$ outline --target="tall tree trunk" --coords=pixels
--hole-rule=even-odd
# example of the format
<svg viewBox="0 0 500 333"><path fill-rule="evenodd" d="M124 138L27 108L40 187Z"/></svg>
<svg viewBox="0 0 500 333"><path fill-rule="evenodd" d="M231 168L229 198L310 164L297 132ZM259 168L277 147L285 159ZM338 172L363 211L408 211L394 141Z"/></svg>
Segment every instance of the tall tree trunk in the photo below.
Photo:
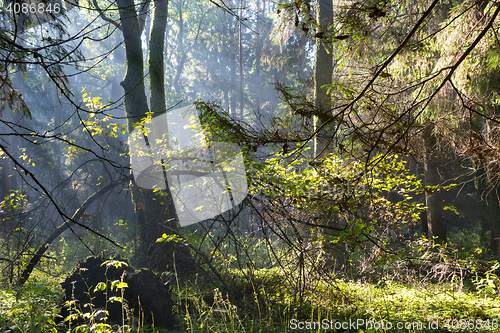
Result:
<svg viewBox="0 0 500 333"><path fill-rule="evenodd" d="M164 85L164 75L165 71L164 66L164 55L163 53L165 41L165 34L167 23L167 17L168 0L156 0L154 3L154 16L151 30L150 41L150 50L148 63L150 74L150 101L151 111L156 115L162 114L166 112L166 105Z"/></svg>
<svg viewBox="0 0 500 333"><path fill-rule="evenodd" d="M260 85L261 79L260 80L261 70L261 63L262 45L262 41L261 36L257 36L256 38L256 42L255 49L256 47L255 59L255 63L256 65L254 75L254 79L256 95L255 110L259 110L261 102L261 95L260 97L261 89Z"/></svg>
<svg viewBox="0 0 500 333"><path fill-rule="evenodd" d="M0 202L4 200L4 197L9 195L10 191L16 189L16 178L17 174L15 170L14 165L11 160L4 156L0 156ZM17 151L17 149L14 145L14 141L11 136L7 136L2 139L2 144L12 151ZM2 115L3 120L13 122L14 115L10 112L5 111ZM0 131L8 132L5 125L0 125ZM4 227L8 224L4 223Z"/></svg>
<svg viewBox="0 0 500 333"><path fill-rule="evenodd" d="M254 109L259 110L261 102L261 81L260 77L261 73L261 66L262 44L262 35L255 35L255 67L253 83L254 84L255 100L255 104ZM257 12L259 15L262 11L261 9L262 3L261 5L261 0L257 0Z"/></svg>
<svg viewBox="0 0 500 333"><path fill-rule="evenodd" d="M175 210L171 194L168 187L161 195L155 195L152 190L141 189L132 183L132 198L139 228L140 243L136 259L139 265L165 270L171 265L173 247L165 243L159 244L155 241L166 231L162 228L165 225L173 229L177 229ZM125 109L129 133L133 132L135 124L141 121L149 110L144 86L143 53L141 39L141 32L137 12L131 9L134 5L134 0L117 0L123 31L127 61L125 78L121 84L125 92ZM155 12L151 31L149 52L150 94L151 111L156 115L164 113L166 109L164 85L164 67L163 54L167 16L168 0L157 0L155 4Z"/></svg>
<svg viewBox="0 0 500 333"><path fill-rule="evenodd" d="M127 119L127 125L129 135L134 129L136 123L140 122L147 112L149 111L147 101L144 84L143 56L141 38L141 28L133 0L117 0L125 45L126 65L126 72L125 77L121 84L124 90L124 100L125 112ZM147 257L147 249L149 245L145 233L148 227L147 223L146 212L144 205L144 197L142 191L135 184L131 182L132 196L132 200L137 219L137 224L139 232L139 246L136 253L137 263L142 266L144 262L142 259Z"/></svg>
<svg viewBox="0 0 500 333"><path fill-rule="evenodd" d="M322 112L328 110L331 106L331 97L327 92L327 88L323 86L332 84L333 65L332 49L324 42L320 38L316 38L315 70L314 73L314 99L316 107ZM320 0L318 5L317 18L319 24L318 33L323 33L333 22L333 8L331 0ZM316 137L314 145L315 147L314 152L315 156L323 151L324 145L320 139L322 135L320 134ZM314 119L315 127L318 127L331 118L326 114L315 117Z"/></svg>
<svg viewBox="0 0 500 333"><path fill-rule="evenodd" d="M475 172L474 176L475 194L476 199L474 203L471 203L475 206L474 208L474 212L478 213L477 216L478 219L479 237L481 244L486 244L487 242L486 233L490 228L488 221L485 217L484 214L480 214L479 211L482 207L482 196L487 190L487 186L485 176L485 166L483 161L479 161L474 163Z"/></svg>
<svg viewBox="0 0 500 333"><path fill-rule="evenodd" d="M147 216L153 221L148 221L149 224L153 224L152 230L145 230L149 236L148 242L152 243L148 249L148 257L153 258L153 266L160 268L159 266L171 266L173 258L168 257L164 257L166 253L170 256L174 252L178 253L177 258L186 262L191 260L188 249L178 247L175 243L163 242L165 243L155 243L155 240L163 233L171 234L170 230L178 230L178 220L172 195L168 185L161 196L156 196L152 191L148 191L145 197L150 207L155 207L156 211L160 213L156 216ZM165 84L164 81L165 74L163 49L164 51L165 36L168 14L168 0L156 0L154 3L154 16L152 26L150 39L149 67L151 88L150 89L150 102L151 110L155 116L166 112ZM169 229L162 228L166 225ZM168 127L164 130L168 131Z"/></svg>
<svg viewBox="0 0 500 333"><path fill-rule="evenodd" d="M427 238L429 237L429 233L427 219L427 212L428 211L424 210L420 212L419 217L421 227L422 235L426 237ZM422 170L422 165L419 163L417 163L416 171L416 175L420 178L421 175L424 174L424 179L422 180L425 184L425 170ZM418 195L416 199L417 201L421 203L425 206L426 202L425 204L426 197L424 192L422 195Z"/></svg>
<svg viewBox="0 0 500 333"><path fill-rule="evenodd" d="M230 112L234 117L236 114L236 55L233 49L234 48L231 48L230 61Z"/></svg>
<svg viewBox="0 0 500 333"><path fill-rule="evenodd" d="M500 195L499 191L500 173L500 164L494 160L488 160L487 167L487 180L490 187L488 191L487 200L489 208L490 226L490 241L489 248L494 255L499 255L500 237ZM494 134L492 128L498 126L490 121L486 121L486 137L489 142L495 142L497 139Z"/></svg>
<svg viewBox="0 0 500 333"><path fill-rule="evenodd" d="M332 83L333 65L332 49L324 42L320 38L316 38L316 45L315 63L314 80L314 101L317 108L322 112L327 111L331 106L331 98L325 86ZM325 238L324 249L327 256L327 266L333 268L340 269L346 265L346 247L344 243L335 241L339 234L339 232L332 229L324 229ZM320 0L318 4L317 19L319 24L318 33L326 31L329 25L333 24L333 8L331 0ZM326 127L318 134L314 140L314 157L323 152L326 145L324 138L330 128ZM342 227L339 214L332 214L327 222L328 226L338 228ZM315 129L331 118L325 114L313 118ZM283 71L285 70L283 62Z"/></svg>
<svg viewBox="0 0 500 333"><path fill-rule="evenodd" d="M242 0L240 0L240 12L239 17L240 15L239 25L238 30L239 28L239 36L238 40L239 48L239 79L240 87L239 91L240 99L240 111L239 118L242 119L244 114L243 111L244 107L243 100L244 99L243 92L243 69L242 48L242 21L241 23L242 17L243 5Z"/></svg>
<svg viewBox="0 0 500 333"><path fill-rule="evenodd" d="M441 184L439 173L439 160L437 156L437 141L435 136L432 132L434 126L428 126L423 132L423 139L425 152L424 159L424 169L426 190L425 191L427 217L428 231L429 237L436 237L435 243L447 243L446 232L446 226L443 217L443 210L441 194L439 190L428 188L437 186Z"/></svg>
<svg viewBox="0 0 500 333"><path fill-rule="evenodd" d="M489 247L492 254L497 255L499 254L500 236L500 200L499 195L500 195L498 187L493 188L488 194L488 198L489 214L491 219L490 228L490 238ZM496 171L499 172L498 168Z"/></svg>
<svg viewBox="0 0 500 333"><path fill-rule="evenodd" d="M125 92L125 96L124 100L128 131L130 134L134 129L134 124L139 123L149 110L145 90L144 82L143 55L141 37L141 32L137 12L134 10L135 4L133 0L117 0L125 45L126 61L126 72L125 77L121 84Z"/></svg>

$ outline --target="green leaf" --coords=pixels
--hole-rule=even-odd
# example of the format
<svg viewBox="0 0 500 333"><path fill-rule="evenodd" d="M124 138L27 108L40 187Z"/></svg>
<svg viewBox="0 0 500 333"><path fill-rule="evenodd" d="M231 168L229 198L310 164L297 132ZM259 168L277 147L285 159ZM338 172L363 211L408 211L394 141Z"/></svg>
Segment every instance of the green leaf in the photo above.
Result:
<svg viewBox="0 0 500 333"><path fill-rule="evenodd" d="M104 291L106 288L106 284L103 282L99 282L94 289L94 292L100 291Z"/></svg>
<svg viewBox="0 0 500 333"><path fill-rule="evenodd" d="M112 290L116 289L116 290L128 287L128 284L119 280L116 280L111 283L111 288Z"/></svg>

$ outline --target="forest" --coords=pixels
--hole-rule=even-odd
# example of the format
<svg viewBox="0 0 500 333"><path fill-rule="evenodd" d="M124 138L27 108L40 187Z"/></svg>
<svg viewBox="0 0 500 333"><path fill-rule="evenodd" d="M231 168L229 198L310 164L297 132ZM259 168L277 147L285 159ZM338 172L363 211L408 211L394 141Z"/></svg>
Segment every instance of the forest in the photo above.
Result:
<svg viewBox="0 0 500 333"><path fill-rule="evenodd" d="M500 332L500 2L489 0L0 0L0 331L5 333L66 332Z"/></svg>

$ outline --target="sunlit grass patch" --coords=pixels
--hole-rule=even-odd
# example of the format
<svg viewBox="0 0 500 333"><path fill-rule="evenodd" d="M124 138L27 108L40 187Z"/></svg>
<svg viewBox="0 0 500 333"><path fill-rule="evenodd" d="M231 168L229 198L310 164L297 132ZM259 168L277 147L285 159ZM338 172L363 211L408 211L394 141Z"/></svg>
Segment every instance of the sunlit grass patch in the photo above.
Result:
<svg viewBox="0 0 500 333"><path fill-rule="evenodd" d="M320 322L324 320L339 322L362 319L366 320L408 324L420 323L424 325L420 331L436 331L427 327L431 323L439 323L440 329L448 329L452 332L467 332L498 331L497 324L500 317L500 302L496 295L463 290L459 292L453 283L428 284L417 288L389 281L376 284L338 280L322 281L311 281L299 301L293 287L285 283L277 285L270 283L257 283L264 281L286 281L284 274L274 269L272 279L261 269L254 276L261 278L247 283L255 286L238 284L247 291L245 302L238 301L239 319L244 327L251 332L279 330L284 331L295 331L290 328L290 320L298 320L304 322ZM393 327L391 331L411 332L419 330ZM254 298L248 296L248 290L254 288ZM383 332L383 329L375 330L371 329L365 332ZM191 324L196 323L195 316L190 316ZM210 326L207 322L201 324L198 328ZM239 275L242 279L248 272ZM490 326L484 327L485 322Z"/></svg>
<svg viewBox="0 0 500 333"><path fill-rule="evenodd" d="M470 320L492 320L500 318L500 303L498 297L485 297L477 293L467 292L456 292L450 284L446 283L435 285L430 284L423 288L418 289L389 282L379 285L346 282L339 283L339 288L351 295L355 295L357 299L355 313L350 312L351 316L363 318L372 318L377 320L406 321L418 321L427 322L435 320L442 322L465 319Z"/></svg>

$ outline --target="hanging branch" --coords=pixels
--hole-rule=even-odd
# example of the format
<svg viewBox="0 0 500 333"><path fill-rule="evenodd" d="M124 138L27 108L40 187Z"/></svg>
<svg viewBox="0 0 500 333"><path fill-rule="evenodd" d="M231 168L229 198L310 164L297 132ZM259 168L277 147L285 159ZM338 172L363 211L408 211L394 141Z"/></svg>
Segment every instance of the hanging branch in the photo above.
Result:
<svg viewBox="0 0 500 333"><path fill-rule="evenodd" d="M89 197L83 204L80 208L77 209L69 221L66 221L61 225L55 229L39 248L34 255L24 270L20 278L17 283L18 286L22 286L28 279L33 270L49 247L53 242L56 239L65 231L70 228L71 224L76 224L80 225L82 224L75 222L82 217L86 210L90 207L93 202L107 192L111 190L118 185L121 181L118 182L112 182L102 188ZM116 245L118 245L115 242L111 241ZM88 227L85 228L89 229Z"/></svg>
<svg viewBox="0 0 500 333"><path fill-rule="evenodd" d="M0 145L0 149L13 161L15 165L19 168L35 182L45 194L52 203L61 217L68 219L69 220L64 223L68 224L70 222L82 227L87 230L104 239L110 242L117 247L124 248L106 236L102 234L68 216L63 212L52 197L48 191L40 182L35 176L35 175L18 162L11 154L7 152L6 148L2 145Z"/></svg>
<svg viewBox="0 0 500 333"><path fill-rule="evenodd" d="M94 7L97 11L102 20L112 24L113 25L121 31L122 31L122 29L121 24L116 21L106 16L103 10L102 10L97 2L97 0L93 0L93 5ZM107 10L111 5L106 9L104 10Z"/></svg>

